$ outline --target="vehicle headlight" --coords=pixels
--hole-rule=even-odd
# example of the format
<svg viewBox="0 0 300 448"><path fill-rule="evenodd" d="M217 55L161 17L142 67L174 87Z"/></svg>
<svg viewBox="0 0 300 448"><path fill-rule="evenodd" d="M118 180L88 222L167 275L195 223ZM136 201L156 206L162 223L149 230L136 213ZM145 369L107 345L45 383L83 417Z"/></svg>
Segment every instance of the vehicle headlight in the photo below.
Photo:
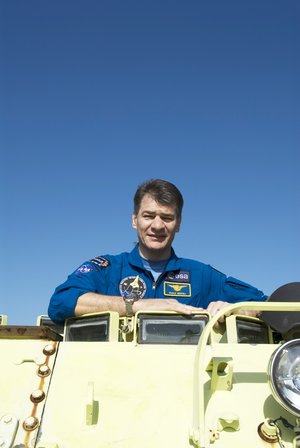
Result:
<svg viewBox="0 0 300 448"><path fill-rule="evenodd" d="M109 341L109 332L110 318L109 314L100 314L102 315L97 315L81 316L67 319L66 323L65 340L68 341L79 341L98 342L102 342Z"/></svg>
<svg viewBox="0 0 300 448"><path fill-rule="evenodd" d="M236 317L236 321L237 341L238 343L255 344L269 344L269 336L268 327L262 322L258 322L248 321L247 319Z"/></svg>
<svg viewBox="0 0 300 448"><path fill-rule="evenodd" d="M271 389L276 400L288 411L295 415L300 416L300 338L287 342L277 349L273 354L270 360L268 372Z"/></svg>
<svg viewBox="0 0 300 448"><path fill-rule="evenodd" d="M203 330L209 319L208 315L194 315L186 316L180 315L146 314L138 314L139 320L139 327L138 344L189 344L196 345Z"/></svg>

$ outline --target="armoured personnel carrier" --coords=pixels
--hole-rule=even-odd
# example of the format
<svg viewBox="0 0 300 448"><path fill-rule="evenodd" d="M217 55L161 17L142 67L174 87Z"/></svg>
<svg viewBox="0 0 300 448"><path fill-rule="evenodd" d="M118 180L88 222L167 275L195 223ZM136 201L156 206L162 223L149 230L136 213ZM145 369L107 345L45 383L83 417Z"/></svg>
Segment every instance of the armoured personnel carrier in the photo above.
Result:
<svg viewBox="0 0 300 448"><path fill-rule="evenodd" d="M11 326L6 316L1 315L0 334L1 359L0 380L1 393L0 408L0 448L186 448L190 447L209 448L294 448L300 446L300 326L300 283L291 283L280 288L265 302L252 302L231 305L212 318L206 311L186 317L173 313L141 312L132 318L121 318L114 312L101 313L68 319L62 327L55 326L47 316L39 316L36 326ZM231 314L217 329L216 324L222 314L236 313L238 309L259 310L260 318L247 317L241 314Z"/></svg>

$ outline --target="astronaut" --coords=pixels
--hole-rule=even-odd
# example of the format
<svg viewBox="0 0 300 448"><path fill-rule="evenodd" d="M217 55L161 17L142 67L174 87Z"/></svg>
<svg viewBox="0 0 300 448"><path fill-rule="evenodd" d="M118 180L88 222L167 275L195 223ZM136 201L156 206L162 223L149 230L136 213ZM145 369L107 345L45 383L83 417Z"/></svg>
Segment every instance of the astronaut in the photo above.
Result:
<svg viewBox="0 0 300 448"><path fill-rule="evenodd" d="M102 255L85 262L61 285L57 287L50 301L48 313L53 321L60 324L67 318L95 312L116 311L121 316L131 316L140 310L173 311L187 315L191 314L195 311L206 309L213 315L230 303L249 301L264 301L266 297L263 292L250 285L232 277L228 277L210 266L199 261L177 257L172 246L175 235L180 229L183 204L183 197L175 185L167 181L159 179L151 179L138 187L134 197L134 210L132 216L132 226L137 231L138 242L132 251L114 255Z"/></svg>

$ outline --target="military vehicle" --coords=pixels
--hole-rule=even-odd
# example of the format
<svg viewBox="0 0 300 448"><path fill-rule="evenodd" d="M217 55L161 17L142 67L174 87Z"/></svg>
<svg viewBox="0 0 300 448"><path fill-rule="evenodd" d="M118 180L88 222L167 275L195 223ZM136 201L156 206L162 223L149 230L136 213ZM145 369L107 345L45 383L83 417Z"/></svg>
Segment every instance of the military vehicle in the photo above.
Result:
<svg viewBox="0 0 300 448"><path fill-rule="evenodd" d="M120 317L116 312L100 313L69 319L59 328L46 316L39 316L36 326L11 326L6 316L1 315L0 336L1 358L0 381L0 448L7 448L181 448L241 448L294 448L300 446L300 300L300 283L295 282L277 289L267 302L250 302L231 305L213 317L204 312L187 317L175 313L157 312L141 312L131 318ZM239 309L260 311L260 318L248 317L239 313ZM223 324L216 324L222 315L229 315Z"/></svg>

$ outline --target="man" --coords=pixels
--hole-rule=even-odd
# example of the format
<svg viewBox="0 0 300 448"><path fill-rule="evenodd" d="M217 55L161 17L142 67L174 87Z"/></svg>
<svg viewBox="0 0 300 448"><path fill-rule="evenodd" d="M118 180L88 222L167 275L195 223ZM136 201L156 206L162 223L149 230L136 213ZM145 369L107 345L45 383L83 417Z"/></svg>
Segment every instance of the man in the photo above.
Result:
<svg viewBox="0 0 300 448"><path fill-rule="evenodd" d="M164 180L158 179L148 181L138 187L134 199L134 209L132 217L132 224L138 234L138 243L131 253L124 253L117 255L101 255L86 262L70 275L65 283L57 287L51 299L48 312L51 319L60 324L67 318L100 311L116 311L122 316L130 316L141 310L173 311L185 314L190 314L198 309L206 309L213 315L230 303L252 300L260 301L266 298L263 293L250 285L231 277L227 277L210 266L194 260L178 258L172 248L172 243L175 235L180 229L183 198L176 186Z"/></svg>

